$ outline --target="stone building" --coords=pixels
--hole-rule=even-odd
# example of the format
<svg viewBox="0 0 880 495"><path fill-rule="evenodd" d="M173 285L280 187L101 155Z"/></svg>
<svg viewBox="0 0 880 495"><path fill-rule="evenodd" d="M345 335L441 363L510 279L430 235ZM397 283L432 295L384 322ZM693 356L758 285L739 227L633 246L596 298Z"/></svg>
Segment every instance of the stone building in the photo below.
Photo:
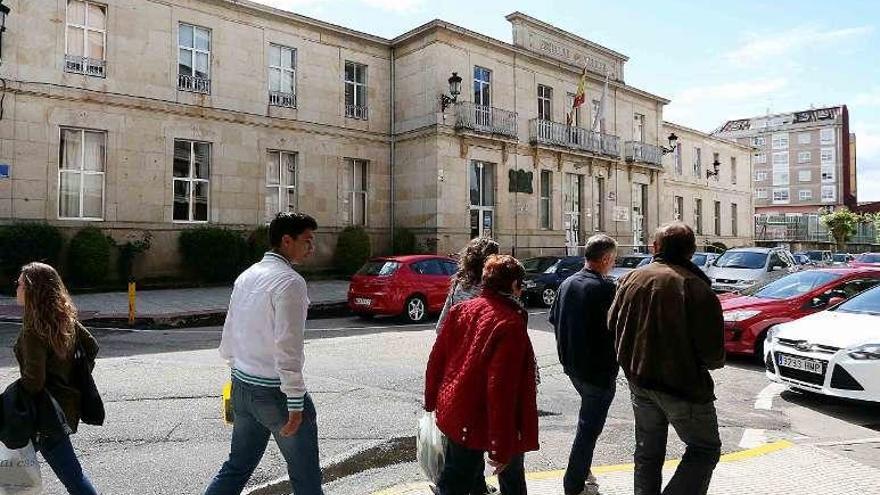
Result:
<svg viewBox="0 0 880 495"><path fill-rule="evenodd" d="M751 185L753 148L717 137L673 123L664 122L664 133L673 133L679 138L674 151L664 158L666 172L663 176L662 191L665 200L661 202L661 217L663 221L680 220L692 226L697 234L698 245L703 246L716 242L722 243L728 247L751 246L754 242L753 200Z"/></svg>
<svg viewBox="0 0 880 495"><path fill-rule="evenodd" d="M93 224L119 239L149 230L155 242L139 272L149 275L174 274L179 268L176 238L180 231L203 223L247 230L265 222L275 211L293 209L312 213L321 225L316 266L329 264L338 231L348 225L364 225L374 240L374 252L388 252L393 226L411 228L428 249L450 253L475 235L493 235L518 255L582 244L588 234L604 230L626 245L645 245L648 231L660 223L661 128L663 99L624 83L625 56L519 13L511 14L513 44L499 41L437 19L390 40L243 0L39 0L12 0L3 45L4 112L0 117L0 163L8 165L9 178L0 178L0 221L45 220L69 232ZM454 71L466 81L455 102L443 109L440 100ZM566 114L584 71L585 103L566 126Z"/></svg>

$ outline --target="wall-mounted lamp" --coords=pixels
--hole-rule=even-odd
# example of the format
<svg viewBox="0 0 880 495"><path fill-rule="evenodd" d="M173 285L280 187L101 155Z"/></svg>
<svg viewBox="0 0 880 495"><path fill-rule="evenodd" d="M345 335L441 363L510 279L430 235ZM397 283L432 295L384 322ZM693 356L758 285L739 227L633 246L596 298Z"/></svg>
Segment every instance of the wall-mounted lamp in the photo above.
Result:
<svg viewBox="0 0 880 495"><path fill-rule="evenodd" d="M449 95L441 94L440 97L441 111L445 111L449 106L456 102L458 97L460 94L462 78L454 71L448 80L449 86Z"/></svg>
<svg viewBox="0 0 880 495"><path fill-rule="evenodd" d="M668 138L669 145L668 147L660 146L663 155L673 152L676 148L677 140L678 142L678 137L673 133L671 133Z"/></svg>
<svg viewBox="0 0 880 495"><path fill-rule="evenodd" d="M706 174L707 180L712 176L716 177L716 180L718 180L719 170L719 168L721 164L716 158L712 164L713 170L706 170Z"/></svg>

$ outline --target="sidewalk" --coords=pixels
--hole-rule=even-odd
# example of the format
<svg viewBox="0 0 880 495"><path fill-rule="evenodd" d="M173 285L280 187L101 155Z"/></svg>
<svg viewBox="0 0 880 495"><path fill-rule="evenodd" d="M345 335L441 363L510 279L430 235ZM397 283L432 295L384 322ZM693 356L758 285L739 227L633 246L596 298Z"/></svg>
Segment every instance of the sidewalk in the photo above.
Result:
<svg viewBox="0 0 880 495"><path fill-rule="evenodd" d="M144 290L137 293L136 307L138 322L145 325L154 325L181 326L193 321L208 322L224 318L231 292L231 286L203 288L164 290ZM72 296L79 311L81 319L91 324L115 324L128 319L128 292L112 292L110 293L80 294ZM329 313L344 313L349 282L337 280L309 282L308 286L311 303L310 317L323 316ZM0 321L19 321L21 317L21 309L12 297L0 296Z"/></svg>
<svg viewBox="0 0 880 495"><path fill-rule="evenodd" d="M714 473L709 491L709 495L810 494L863 495L879 493L877 481L880 477L880 469L870 467L812 445L793 444L786 440L723 456ZM602 495L621 495L633 493L633 465L628 465L594 467ZM562 493L562 471L527 473L528 491L531 495L557 495ZM433 495L426 482L390 487L372 495ZM664 482L668 481L679 461L668 461L663 472ZM489 481L497 487L495 478Z"/></svg>

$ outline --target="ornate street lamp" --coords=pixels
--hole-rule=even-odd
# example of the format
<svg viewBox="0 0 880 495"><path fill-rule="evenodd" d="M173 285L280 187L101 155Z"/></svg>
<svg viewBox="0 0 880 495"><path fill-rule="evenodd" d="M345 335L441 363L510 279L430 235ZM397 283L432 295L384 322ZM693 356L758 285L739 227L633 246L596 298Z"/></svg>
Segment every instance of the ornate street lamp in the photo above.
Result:
<svg viewBox="0 0 880 495"><path fill-rule="evenodd" d="M719 168L721 164L718 160L719 159L715 159L712 164L713 169L711 170L706 169L706 176L707 180L712 176L716 177L716 180L718 180L719 170Z"/></svg>
<svg viewBox="0 0 880 495"><path fill-rule="evenodd" d="M678 142L678 137L673 133L671 133L668 138L669 146L670 147L660 146L663 155L673 152L676 148L677 140Z"/></svg>
<svg viewBox="0 0 880 495"><path fill-rule="evenodd" d="M440 95L441 110L444 111L451 105L456 102L458 97L460 94L462 78L458 76L456 72L452 72L452 76L448 79L449 87L449 95L443 94Z"/></svg>

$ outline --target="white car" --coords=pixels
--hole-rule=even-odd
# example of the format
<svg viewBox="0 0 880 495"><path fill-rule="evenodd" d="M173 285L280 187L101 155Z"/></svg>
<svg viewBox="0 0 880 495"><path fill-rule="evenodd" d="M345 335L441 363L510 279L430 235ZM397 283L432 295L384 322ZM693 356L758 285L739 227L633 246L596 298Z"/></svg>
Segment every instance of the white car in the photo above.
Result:
<svg viewBox="0 0 880 495"><path fill-rule="evenodd" d="M767 376L771 380L793 388L830 396L874 402L880 402L880 285L855 296L833 308L790 322L774 326L767 333L764 356Z"/></svg>

